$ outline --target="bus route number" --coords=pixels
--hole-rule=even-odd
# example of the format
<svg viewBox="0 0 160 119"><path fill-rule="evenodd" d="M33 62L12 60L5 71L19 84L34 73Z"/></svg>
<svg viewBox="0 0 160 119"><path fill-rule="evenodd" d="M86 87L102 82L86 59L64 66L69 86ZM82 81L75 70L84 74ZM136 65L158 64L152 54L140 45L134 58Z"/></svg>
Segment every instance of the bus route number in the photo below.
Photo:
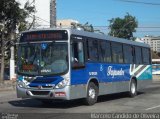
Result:
<svg viewBox="0 0 160 119"><path fill-rule="evenodd" d="M89 72L90 77L91 76L95 76L99 74L96 72Z"/></svg>

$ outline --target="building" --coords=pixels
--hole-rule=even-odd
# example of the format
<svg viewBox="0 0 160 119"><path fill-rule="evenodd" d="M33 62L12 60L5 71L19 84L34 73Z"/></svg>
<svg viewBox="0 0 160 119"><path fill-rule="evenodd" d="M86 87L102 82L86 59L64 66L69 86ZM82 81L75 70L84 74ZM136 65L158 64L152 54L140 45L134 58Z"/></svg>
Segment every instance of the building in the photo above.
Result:
<svg viewBox="0 0 160 119"><path fill-rule="evenodd" d="M146 36L140 40L144 41L144 43L149 44L152 50L156 52L160 53L160 36L158 37L148 36Z"/></svg>
<svg viewBox="0 0 160 119"><path fill-rule="evenodd" d="M79 22L75 20L71 19L65 19L61 20L57 20L57 27L70 28L71 28L72 25L70 24L73 23L78 24Z"/></svg>
<svg viewBox="0 0 160 119"><path fill-rule="evenodd" d="M137 42L145 43L144 42L141 38L140 38L138 37L134 40Z"/></svg>

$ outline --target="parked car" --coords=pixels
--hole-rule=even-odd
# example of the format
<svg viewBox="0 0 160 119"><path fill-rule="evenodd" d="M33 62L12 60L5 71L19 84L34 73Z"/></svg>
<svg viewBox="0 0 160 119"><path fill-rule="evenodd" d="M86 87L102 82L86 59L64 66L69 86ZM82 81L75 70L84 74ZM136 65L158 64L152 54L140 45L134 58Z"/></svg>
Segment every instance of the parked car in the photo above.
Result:
<svg viewBox="0 0 160 119"><path fill-rule="evenodd" d="M10 80L10 69L9 68L5 68L4 71L4 80Z"/></svg>

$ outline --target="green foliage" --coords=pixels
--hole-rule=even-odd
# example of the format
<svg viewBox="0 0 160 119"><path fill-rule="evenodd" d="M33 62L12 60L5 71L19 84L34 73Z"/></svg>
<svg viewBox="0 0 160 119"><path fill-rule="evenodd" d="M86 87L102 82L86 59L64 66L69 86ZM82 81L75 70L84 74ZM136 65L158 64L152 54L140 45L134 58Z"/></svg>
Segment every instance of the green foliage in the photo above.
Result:
<svg viewBox="0 0 160 119"><path fill-rule="evenodd" d="M15 0L0 0L0 31L0 41L1 47L9 47L14 44L8 44L7 42L11 40L16 40L14 41L15 43L18 35L16 31L18 31L18 33L25 30L29 28L30 23L27 20L27 18L29 18L31 13L35 12L35 6L33 5L28 1L25 3L24 8L21 8L19 3ZM5 54L3 53L2 53L0 54ZM4 51L5 53L5 50Z"/></svg>
<svg viewBox="0 0 160 119"><path fill-rule="evenodd" d="M29 22L27 20L34 11L35 13L35 6L33 5L28 1L25 3L24 8L21 8L19 3L15 0L0 0L0 42L1 50L0 48L1 60L1 73L0 82L3 78L4 66L4 64L7 64L4 61L8 62L9 57L8 54L8 48L10 51L10 46L13 46L17 39L18 34L20 32L25 30L31 27ZM12 42L8 42L11 41L12 39ZM18 30L18 33L17 32ZM8 44L9 43L11 44Z"/></svg>
<svg viewBox="0 0 160 119"><path fill-rule="evenodd" d="M13 29L13 31L16 30L18 28L19 31L26 30L27 28L28 21L25 19L29 17L31 13L35 12L35 8L34 6L30 6L30 5L29 1L25 3L24 8L20 8L20 4L14 0L1 0L0 3L0 23L3 24L6 29L8 36Z"/></svg>
<svg viewBox="0 0 160 119"><path fill-rule="evenodd" d="M114 18L113 17L110 21L109 19L110 24L109 26L110 30L109 35L116 37L122 38L129 39L133 38L133 32L136 32L136 28L138 27L138 22L137 22L135 17L131 16L128 12L127 15L124 16L124 18L118 18L120 17Z"/></svg>
<svg viewBox="0 0 160 119"><path fill-rule="evenodd" d="M91 23L90 25L87 21L84 25L75 23L71 23L73 29L81 28L85 31L92 32L94 32L94 28L93 27Z"/></svg>
<svg viewBox="0 0 160 119"><path fill-rule="evenodd" d="M85 31L94 32L94 29L91 23L90 26L88 22L86 22L83 26L83 28Z"/></svg>

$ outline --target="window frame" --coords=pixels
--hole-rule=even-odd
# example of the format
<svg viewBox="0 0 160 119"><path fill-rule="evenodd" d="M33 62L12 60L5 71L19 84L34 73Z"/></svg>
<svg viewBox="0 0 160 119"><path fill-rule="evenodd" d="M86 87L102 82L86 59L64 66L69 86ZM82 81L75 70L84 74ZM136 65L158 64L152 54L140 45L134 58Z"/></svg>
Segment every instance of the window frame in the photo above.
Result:
<svg viewBox="0 0 160 119"><path fill-rule="evenodd" d="M123 44L123 54L124 64L134 64L135 63L135 59L134 46L129 44ZM132 62L126 63L125 60L125 51L124 47L127 46L128 46L132 48L131 55L132 53Z"/></svg>
<svg viewBox="0 0 160 119"><path fill-rule="evenodd" d="M151 58L150 53L150 49L145 47L142 47L142 52L143 64L148 65L152 64L151 63L151 59L150 61ZM146 62L148 63L144 62L144 51L143 53L144 48L146 50L148 50L148 62Z"/></svg>
<svg viewBox="0 0 160 119"><path fill-rule="evenodd" d="M137 45L126 43L119 42L115 41L112 41L108 39L109 40L105 39L99 39L91 37L77 35L73 35L72 33L71 38L71 42L75 41L78 42L79 41L83 42L84 58L84 66L86 62L96 62L103 63L120 64L144 64L143 61L143 48L145 48L149 50L149 55L150 63L151 65L151 50L150 48ZM106 44L108 43L110 47L110 52L111 58L109 63L109 61L105 61L105 55L103 56L101 52L100 45L101 47L101 42L105 42ZM118 59L117 61L119 62L114 62L113 55L113 45L114 43L120 45L121 47L121 55L122 59ZM91 60L90 57L90 52L93 50L90 50L89 46L89 42L96 42L97 59ZM124 47L127 46L128 46L132 48L132 62L126 63L125 60L125 51ZM140 48L141 54L140 52L141 56L141 63L137 63L137 57L136 48ZM80 37L83 39L73 39L73 37ZM94 47L93 43L92 44Z"/></svg>
<svg viewBox="0 0 160 119"><path fill-rule="evenodd" d="M105 47L106 50L105 50L105 53L104 56L102 56L102 53L101 54L99 53L99 61L103 63L112 63L112 49L111 49L111 42L107 40L101 40L98 42L98 46L99 46L99 52L101 52L100 46L101 46L101 42L102 44L105 43L106 45ZM109 49L110 52L110 61L105 61L104 59L106 58L106 53L108 50ZM107 43L109 45L109 48L107 49ZM103 61L100 59L100 57L102 57ZM102 43L102 42L104 42ZM101 55L101 56L100 55Z"/></svg>
<svg viewBox="0 0 160 119"><path fill-rule="evenodd" d="M86 65L85 66L86 62L86 55L85 50L86 52L85 47L85 38L83 36L75 35L71 35L71 36L70 40L71 38L70 43L70 56L71 68L74 69L84 69ZM73 66L72 63L72 48L73 48L72 44L75 43L75 42L79 43L77 42L82 42L83 46L83 61L84 61L82 65L77 66ZM80 37L83 39L77 39L74 37Z"/></svg>
<svg viewBox="0 0 160 119"><path fill-rule="evenodd" d="M87 61L92 62L100 62L99 53L98 55L99 49L99 40L94 38L88 38L86 39L87 49ZM93 42L93 41L97 42L97 49L96 47L97 51L97 59L95 60L91 60L90 58L90 54L91 50L90 49L89 42Z"/></svg>
<svg viewBox="0 0 160 119"><path fill-rule="evenodd" d="M143 60L142 47L138 46L134 46L134 50L135 58L135 64L139 64L137 65L143 64ZM140 48L141 56L141 63L137 63L137 53L136 55L137 51L136 53L136 48Z"/></svg>
<svg viewBox="0 0 160 119"><path fill-rule="evenodd" d="M119 42L110 41L112 42L110 42L111 46L111 53L112 59L111 63L114 64L124 64L124 57L123 48L123 43ZM123 61L121 62L120 63L118 59L118 62L114 62L113 53L113 44L117 44L121 45L122 55L122 59Z"/></svg>

